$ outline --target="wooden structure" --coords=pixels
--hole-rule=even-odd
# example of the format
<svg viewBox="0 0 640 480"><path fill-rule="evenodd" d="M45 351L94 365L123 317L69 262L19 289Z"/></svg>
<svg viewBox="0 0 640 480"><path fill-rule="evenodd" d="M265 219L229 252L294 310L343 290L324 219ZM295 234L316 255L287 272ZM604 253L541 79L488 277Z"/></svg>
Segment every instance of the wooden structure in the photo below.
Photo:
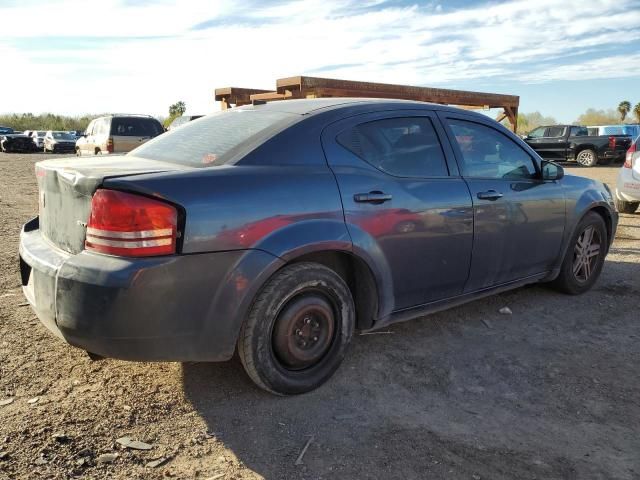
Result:
<svg viewBox="0 0 640 480"><path fill-rule="evenodd" d="M226 109L233 105L240 106L250 104L251 100L250 95L268 93L271 91L267 90L232 87L221 88L215 89L215 100L222 102L222 108Z"/></svg>
<svg viewBox="0 0 640 480"><path fill-rule="evenodd" d="M380 98L413 100L441 104L453 105L466 109L480 109L501 108L502 112L497 116L496 121L508 120L514 133L517 128L519 97L512 95L423 87L332 79L302 76L277 79L275 91L270 91L229 87L215 90L215 99L222 102L222 109L229 108L229 104L242 105L257 101L267 101L309 98L341 97Z"/></svg>

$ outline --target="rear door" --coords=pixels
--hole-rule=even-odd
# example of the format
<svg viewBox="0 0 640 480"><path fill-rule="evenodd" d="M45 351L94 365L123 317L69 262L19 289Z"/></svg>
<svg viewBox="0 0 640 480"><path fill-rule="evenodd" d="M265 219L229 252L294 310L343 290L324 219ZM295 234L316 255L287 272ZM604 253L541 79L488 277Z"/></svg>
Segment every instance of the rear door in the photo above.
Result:
<svg viewBox="0 0 640 480"><path fill-rule="evenodd" d="M528 141L538 154L544 158L555 161L562 160L562 161L566 160L566 151L568 146L567 139L567 128L563 126L551 126L549 127L545 127L542 137L529 139Z"/></svg>
<svg viewBox="0 0 640 480"><path fill-rule="evenodd" d="M161 126L156 119L140 117L113 117L111 125L111 130L110 134L113 139L114 153L126 153L136 148L155 136L159 135Z"/></svg>
<svg viewBox="0 0 640 480"><path fill-rule="evenodd" d="M542 180L539 162L514 137L499 126L474 116L442 112L440 114L454 149L462 175L469 187L474 205L474 239L470 275L464 292L471 292L524 278L549 271L559 255L565 224L565 201L563 189L559 181Z"/></svg>
<svg viewBox="0 0 640 480"><path fill-rule="evenodd" d="M467 186L459 175L448 144L441 126L432 112L420 110L408 110L360 115L334 123L325 129L322 135L324 149L330 166L335 174L341 193L346 222L356 250L361 249L378 263L381 270L391 274L393 287L394 309L398 310L460 294L468 277L472 243L472 204Z"/></svg>

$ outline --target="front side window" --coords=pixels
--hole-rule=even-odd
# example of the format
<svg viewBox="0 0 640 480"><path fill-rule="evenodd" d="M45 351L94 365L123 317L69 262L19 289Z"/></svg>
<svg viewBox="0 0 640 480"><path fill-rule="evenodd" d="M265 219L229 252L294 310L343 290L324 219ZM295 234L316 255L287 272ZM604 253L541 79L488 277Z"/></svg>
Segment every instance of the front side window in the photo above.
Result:
<svg viewBox="0 0 640 480"><path fill-rule="evenodd" d="M531 138L540 138L544 136L545 131L547 127L538 127L529 133L528 136Z"/></svg>
<svg viewBox="0 0 640 480"><path fill-rule="evenodd" d="M455 119L448 119L449 126L453 132L455 139L462 154L462 172L465 177L506 179L533 179L537 174L534 161L526 151L505 135L494 129L478 123Z"/></svg>
<svg viewBox="0 0 640 480"><path fill-rule="evenodd" d="M411 117L407 118L392 118L364 123L344 131L337 136L338 143L371 165L380 170L391 175L401 177L437 177L448 176L448 171L442 147L430 118L426 117Z"/></svg>

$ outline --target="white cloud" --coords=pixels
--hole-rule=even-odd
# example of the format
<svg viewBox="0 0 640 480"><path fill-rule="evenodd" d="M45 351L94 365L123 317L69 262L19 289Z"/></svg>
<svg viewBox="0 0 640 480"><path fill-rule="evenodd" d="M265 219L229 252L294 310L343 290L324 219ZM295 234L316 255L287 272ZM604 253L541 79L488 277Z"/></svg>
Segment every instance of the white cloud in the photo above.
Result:
<svg viewBox="0 0 640 480"><path fill-rule="evenodd" d="M512 74L520 82L542 82L562 79L640 76L640 70L621 67L635 64L617 51L636 44L640 38L640 12L636 0L603 1L545 0L485 4L453 11L440 5L388 7L381 1L360 2L345 0L295 0L270 6L257 2L251 7L239 7L236 2L195 0L185 4L167 0L156 5L128 6L116 0L101 0L99 10L86 1L68 0L37 5L17 3L15 7L1 8L0 55L4 67L2 77L3 88L16 94L0 97L0 111L50 111L76 113L112 111L136 111L161 115L176 100L183 99L194 114L218 109L213 102L213 88L230 85L272 89L276 78L311 72L315 75L386 82L438 86L464 79L490 79ZM77 49L46 48L60 43L60 36ZM211 28L195 30L191 27L210 21ZM54 93L33 96L34 91Z"/></svg>

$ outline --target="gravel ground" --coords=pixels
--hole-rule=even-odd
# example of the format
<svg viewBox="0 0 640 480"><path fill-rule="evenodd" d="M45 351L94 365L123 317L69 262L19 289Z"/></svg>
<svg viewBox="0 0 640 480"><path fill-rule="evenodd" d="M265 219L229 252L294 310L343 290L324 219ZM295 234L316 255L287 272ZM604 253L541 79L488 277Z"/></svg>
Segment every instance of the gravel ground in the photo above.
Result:
<svg viewBox="0 0 640 480"><path fill-rule="evenodd" d="M113 360L91 361L85 353L56 339L40 325L22 297L17 266L17 246L19 226L38 211L33 164L45 155L0 155L0 478L102 478L305 479L376 478L399 479L449 478L462 479L640 479L640 326L638 313L640 286L640 214L622 215L617 236L600 280L592 291L580 297L564 296L539 285L523 288L390 328L391 334L357 336L345 362L330 382L313 393L291 398L276 398L253 387L236 359L224 364L130 363ZM615 183L616 167L579 169L579 173ZM151 450L125 449L115 441L123 436L150 444ZM301 464L296 465L297 456L311 439ZM502 306L510 306L513 315L498 314Z"/></svg>

